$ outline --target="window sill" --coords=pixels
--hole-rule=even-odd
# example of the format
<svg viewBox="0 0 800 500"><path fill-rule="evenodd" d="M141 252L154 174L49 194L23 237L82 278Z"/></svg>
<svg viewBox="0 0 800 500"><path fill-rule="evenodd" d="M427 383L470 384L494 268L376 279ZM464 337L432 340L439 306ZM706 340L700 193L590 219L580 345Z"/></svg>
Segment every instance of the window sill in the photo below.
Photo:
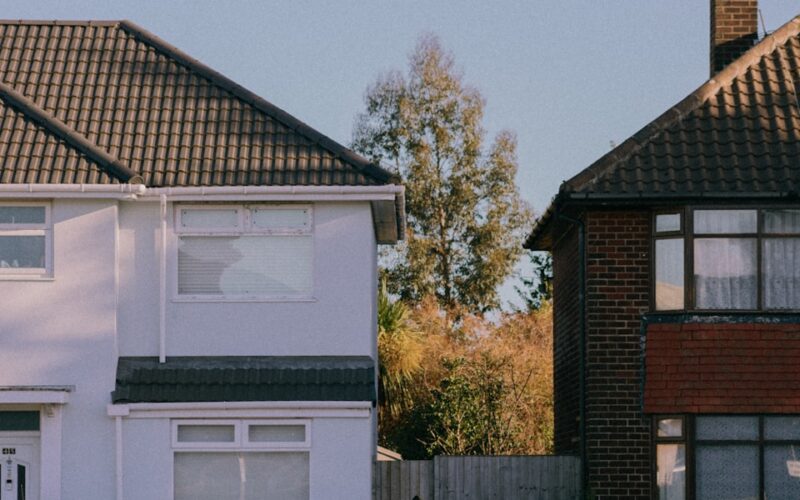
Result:
<svg viewBox="0 0 800 500"><path fill-rule="evenodd" d="M303 297L235 297L213 296L178 296L171 299L172 303L310 303L317 302L317 298L311 296Z"/></svg>
<svg viewBox="0 0 800 500"><path fill-rule="evenodd" d="M48 282L55 281L55 278L52 276L30 275L26 275L22 274L18 275L6 275L0 274L0 282L5 281L19 281L42 282Z"/></svg>

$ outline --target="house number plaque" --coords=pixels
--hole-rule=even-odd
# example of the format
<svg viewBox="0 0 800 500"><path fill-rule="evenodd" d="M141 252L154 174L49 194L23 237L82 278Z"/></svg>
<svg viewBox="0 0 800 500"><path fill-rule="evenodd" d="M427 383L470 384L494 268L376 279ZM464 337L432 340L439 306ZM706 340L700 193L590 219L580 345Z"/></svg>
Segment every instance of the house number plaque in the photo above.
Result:
<svg viewBox="0 0 800 500"><path fill-rule="evenodd" d="M2 455L15 455L16 453L16 449L14 448L2 448Z"/></svg>

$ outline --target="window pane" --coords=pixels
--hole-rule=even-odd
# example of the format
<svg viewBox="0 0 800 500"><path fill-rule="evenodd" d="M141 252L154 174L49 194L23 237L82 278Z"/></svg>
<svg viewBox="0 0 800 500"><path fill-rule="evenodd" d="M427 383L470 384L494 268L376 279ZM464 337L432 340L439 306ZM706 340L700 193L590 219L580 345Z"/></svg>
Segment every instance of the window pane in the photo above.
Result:
<svg viewBox="0 0 800 500"><path fill-rule="evenodd" d="M179 425L177 438L178 442L226 442L231 443L235 441L235 426L231 425Z"/></svg>
<svg viewBox="0 0 800 500"><path fill-rule="evenodd" d="M0 224L45 224L45 207L41 206L36 207L34 206L0 206Z"/></svg>
<svg viewBox="0 0 800 500"><path fill-rule="evenodd" d="M751 500L759 497L759 479L758 448L754 446L716 446L702 445L697 447L696 460L696 498L706 500Z"/></svg>
<svg viewBox="0 0 800 500"><path fill-rule="evenodd" d="M40 427L40 417L38 411L0 411L0 431L39 431Z"/></svg>
<svg viewBox="0 0 800 500"><path fill-rule="evenodd" d="M682 444L659 444L657 447L657 482L660 500L681 500L685 498L685 481L686 477L685 456L685 446Z"/></svg>
<svg viewBox="0 0 800 500"><path fill-rule="evenodd" d="M250 442L305 442L305 426L301 425L250 425L248 433Z"/></svg>
<svg viewBox="0 0 800 500"><path fill-rule="evenodd" d="M658 422L658 431L657 433L658 437L680 437L683 435L682 430L682 419L676 418L670 419L660 419Z"/></svg>
<svg viewBox="0 0 800 500"><path fill-rule="evenodd" d="M800 309L800 238L768 238L763 240L763 249L762 262L764 307L770 309Z"/></svg>
<svg viewBox="0 0 800 500"><path fill-rule="evenodd" d="M174 500L307 500L309 496L309 462L308 453L283 452L259 453L176 453L174 459Z"/></svg>
<svg viewBox="0 0 800 500"><path fill-rule="evenodd" d="M768 233L787 233L796 234L800 233L800 210L764 210L764 231Z"/></svg>
<svg viewBox="0 0 800 500"><path fill-rule="evenodd" d="M178 285L180 294L203 295L297 296L310 294L312 285L312 240L310 236L244 236L240 237L181 237L178 258Z"/></svg>
<svg viewBox="0 0 800 500"><path fill-rule="evenodd" d="M726 416L714 417L710 416L696 417L696 438L702 440L754 440L758 439L758 421L757 417L745 416L734 416L730 417Z"/></svg>
<svg viewBox="0 0 800 500"><path fill-rule="evenodd" d="M185 228L219 228L236 229L239 225L238 209L181 209L181 225Z"/></svg>
<svg viewBox="0 0 800 500"><path fill-rule="evenodd" d="M710 239L696 238L694 242L694 271L696 306L700 309L755 309L757 305L756 276L756 240L752 238L718 238Z"/></svg>
<svg viewBox="0 0 800 500"><path fill-rule="evenodd" d="M308 209L268 208L257 208L252 211L252 217L253 225L257 227L266 229L273 228L306 229L309 225Z"/></svg>
<svg viewBox="0 0 800 500"><path fill-rule="evenodd" d="M682 238L674 239L660 239L655 241L656 261L656 310L670 310L683 309L684 305L684 247Z"/></svg>
<svg viewBox="0 0 800 500"><path fill-rule="evenodd" d="M46 245L45 236L0 236L0 268L21 268L44 269L46 266Z"/></svg>
<svg viewBox="0 0 800 500"><path fill-rule="evenodd" d="M757 210L696 210L694 213L694 233L699 234L724 234L747 233L755 233L757 230Z"/></svg>
<svg viewBox="0 0 800 500"><path fill-rule="evenodd" d="M800 440L800 416L771 416L769 417L764 417L764 430L766 439L783 439Z"/></svg>
<svg viewBox="0 0 800 500"><path fill-rule="evenodd" d="M681 227L681 219L680 214L660 214L656 216L656 232L663 232L680 231Z"/></svg>
<svg viewBox="0 0 800 500"><path fill-rule="evenodd" d="M766 499L794 499L800 497L800 445L780 445L778 446L765 446L764 459L764 476Z"/></svg>

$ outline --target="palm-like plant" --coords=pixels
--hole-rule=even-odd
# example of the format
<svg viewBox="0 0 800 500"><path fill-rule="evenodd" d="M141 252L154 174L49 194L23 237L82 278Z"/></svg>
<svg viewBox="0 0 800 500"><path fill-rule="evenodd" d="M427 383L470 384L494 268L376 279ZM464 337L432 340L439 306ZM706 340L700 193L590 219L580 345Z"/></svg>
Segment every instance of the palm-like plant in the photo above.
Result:
<svg viewBox="0 0 800 500"><path fill-rule="evenodd" d="M413 398L413 376L421 367L423 348L419 333L410 319L408 307L401 301L392 301L383 282L378 297L378 334L379 378L378 382L379 396L379 406L384 418L394 419L401 415L403 410L411 406Z"/></svg>

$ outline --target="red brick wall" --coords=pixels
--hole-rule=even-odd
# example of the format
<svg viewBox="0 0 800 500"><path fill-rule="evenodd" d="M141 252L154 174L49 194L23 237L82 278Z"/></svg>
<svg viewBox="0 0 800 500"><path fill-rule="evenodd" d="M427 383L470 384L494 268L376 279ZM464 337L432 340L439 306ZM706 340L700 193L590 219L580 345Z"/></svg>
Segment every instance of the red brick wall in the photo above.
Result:
<svg viewBox="0 0 800 500"><path fill-rule="evenodd" d="M730 323L714 324L692 323L648 324L646 346L645 411L655 413L800 413L800 380L797 376L797 369L800 364L800 324L752 324Z"/></svg>
<svg viewBox="0 0 800 500"><path fill-rule="evenodd" d="M711 0L710 28L711 39L710 62L712 76L743 54L753 46L758 34L757 5L757 0Z"/></svg>
<svg viewBox="0 0 800 500"><path fill-rule="evenodd" d="M587 255L587 395L586 404L589 489L597 498L650 499L650 434L649 421L642 413L641 317L649 308L650 213L646 211L588 212L586 221Z"/></svg>
<svg viewBox="0 0 800 500"><path fill-rule="evenodd" d="M553 284L554 296L553 300L554 344L554 406L555 422L554 437L555 453L560 455L579 454L579 347L581 314L579 308L578 294L580 285L578 271L580 263L578 249L578 229L572 225L554 246L553 252Z"/></svg>

